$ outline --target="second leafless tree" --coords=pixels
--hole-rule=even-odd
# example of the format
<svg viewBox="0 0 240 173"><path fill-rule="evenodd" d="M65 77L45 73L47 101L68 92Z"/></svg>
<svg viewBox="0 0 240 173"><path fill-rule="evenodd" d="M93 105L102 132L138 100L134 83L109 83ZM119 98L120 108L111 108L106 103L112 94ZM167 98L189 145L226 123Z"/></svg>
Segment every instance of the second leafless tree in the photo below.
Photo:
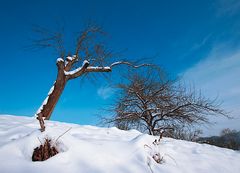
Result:
<svg viewBox="0 0 240 173"><path fill-rule="evenodd" d="M142 73L129 73L126 77L128 83L122 83L117 86L121 93L112 110L114 115L111 118L103 119L106 123L111 123L122 129L131 129L131 128L139 130L143 132L147 132L152 135L159 135L164 130L173 130L179 127L188 126L204 123L209 123L209 115L220 115L227 116L227 114L215 100L211 100L192 90L182 85L181 86L177 80L172 80L166 76L163 72L159 73L156 73L151 70L147 72L145 71Z"/></svg>

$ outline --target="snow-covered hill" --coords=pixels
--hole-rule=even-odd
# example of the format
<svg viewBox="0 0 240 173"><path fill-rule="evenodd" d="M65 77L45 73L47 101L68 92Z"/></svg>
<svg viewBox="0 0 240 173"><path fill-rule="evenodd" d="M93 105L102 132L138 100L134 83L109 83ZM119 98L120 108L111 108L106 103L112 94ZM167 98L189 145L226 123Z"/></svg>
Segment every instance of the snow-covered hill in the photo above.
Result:
<svg viewBox="0 0 240 173"><path fill-rule="evenodd" d="M200 144L168 138L164 138L158 146L154 147L151 143L157 138L139 132L134 130L128 131L122 131L115 128L101 128L90 126L85 126L49 121L46 126L46 130L43 134L38 130L39 126L38 122L34 118L15 116L0 115L0 173L41 173L46 172L69 173L161 173L240 173L240 153L236 151L216 147L204 144ZM46 137L52 138L56 143L61 153L43 162L32 162L31 160L33 149L41 144L39 143ZM151 154L158 152L163 156L164 163L158 164L151 158ZM72 129L57 140L58 137L70 128Z"/></svg>

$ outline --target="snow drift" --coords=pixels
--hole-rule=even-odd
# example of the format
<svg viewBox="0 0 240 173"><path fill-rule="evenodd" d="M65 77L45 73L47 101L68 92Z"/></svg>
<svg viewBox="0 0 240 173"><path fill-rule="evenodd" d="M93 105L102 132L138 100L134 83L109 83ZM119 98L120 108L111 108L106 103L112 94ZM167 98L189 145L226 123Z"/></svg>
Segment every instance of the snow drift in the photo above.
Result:
<svg viewBox="0 0 240 173"><path fill-rule="evenodd" d="M0 173L24 173L29 172L40 173L47 172L70 173L162 173L204 173L208 172L215 173L236 173L240 172L240 153L236 151L221 148L205 144L200 144L168 138L163 138L157 147L151 144L157 137L144 134L134 130L128 131L123 131L116 128L102 128L91 126L82 126L74 124L63 123L50 121L46 121L46 130L43 134L39 130L39 122L33 118L16 116L2 115L0 117ZM34 148L40 145L43 140L48 137L52 139L55 144L59 149L60 153L43 162L32 162L31 158ZM151 154L160 153L164 160L163 164L158 164L152 159ZM58 137L71 128L68 132L59 138ZM143 147L147 145L150 147Z"/></svg>

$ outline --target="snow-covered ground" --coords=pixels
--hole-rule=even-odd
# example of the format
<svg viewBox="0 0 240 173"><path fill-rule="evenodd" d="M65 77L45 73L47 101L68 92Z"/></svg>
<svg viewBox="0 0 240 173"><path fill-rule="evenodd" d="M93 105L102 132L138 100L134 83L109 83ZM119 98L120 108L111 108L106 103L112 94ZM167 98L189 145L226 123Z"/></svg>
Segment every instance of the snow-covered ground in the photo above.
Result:
<svg viewBox="0 0 240 173"><path fill-rule="evenodd" d="M46 172L69 173L209 173L240 173L240 152L221 148L205 144L200 144L168 138L163 138L158 146L154 147L152 143L157 137L146 135L134 130L128 131L123 131L116 128L102 128L91 126L83 126L72 124L48 121L46 125L46 130L43 134L38 130L39 126L38 121L33 118L17 116L0 115L0 173L41 173ZM61 153L43 162L32 162L31 160L33 149L39 145L45 137L51 137L61 151ZM151 158L151 154L159 152L163 157L164 161L162 164L158 164ZM69 129L69 131L58 139L57 138Z"/></svg>

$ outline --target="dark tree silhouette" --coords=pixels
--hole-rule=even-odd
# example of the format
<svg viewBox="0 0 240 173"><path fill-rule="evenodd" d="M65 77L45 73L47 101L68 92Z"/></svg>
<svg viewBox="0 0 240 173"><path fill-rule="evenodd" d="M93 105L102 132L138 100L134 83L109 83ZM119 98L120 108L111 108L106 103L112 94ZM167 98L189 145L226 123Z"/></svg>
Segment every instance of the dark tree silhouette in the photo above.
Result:
<svg viewBox="0 0 240 173"><path fill-rule="evenodd" d="M121 92L121 93L112 110L114 115L110 118L103 119L104 122L111 123L122 129L127 129L134 128L143 132L147 132L152 135L159 135L164 130L173 130L179 127L187 126L191 126L202 123L209 123L208 115L222 115L227 116L227 113L219 107L220 105L216 103L216 100L211 100L204 97L202 95L188 89L179 83L178 80L170 80L164 72L156 73L149 69L148 72L144 71L143 73L129 73L125 78L129 81L126 83L120 83L117 87Z"/></svg>

